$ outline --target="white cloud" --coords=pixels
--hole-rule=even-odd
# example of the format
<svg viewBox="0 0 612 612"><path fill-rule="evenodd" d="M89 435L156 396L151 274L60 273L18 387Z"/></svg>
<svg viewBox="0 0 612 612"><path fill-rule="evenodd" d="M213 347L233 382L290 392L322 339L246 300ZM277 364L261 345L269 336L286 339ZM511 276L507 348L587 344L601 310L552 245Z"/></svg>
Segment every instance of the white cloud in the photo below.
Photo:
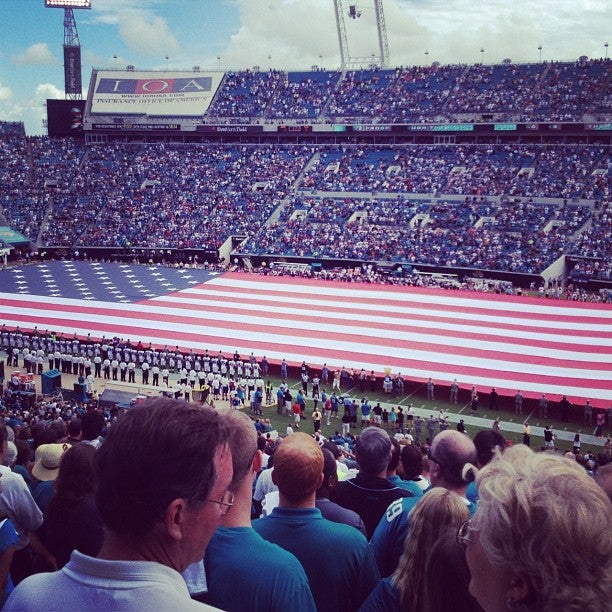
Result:
<svg viewBox="0 0 612 612"><path fill-rule="evenodd" d="M267 68L270 63L277 68L304 68L319 62L319 55L323 56L323 63L338 55L336 28L334 18L333 3L319 0L304 0L297 2L290 0L240 0L240 28L231 38L226 48L221 53L223 65L235 68L242 68L257 65Z"/></svg>
<svg viewBox="0 0 612 612"><path fill-rule="evenodd" d="M56 65L60 63L58 59L54 57L49 48L47 43L36 43L27 48L23 53L14 55L12 57L13 63L17 65L36 65L40 66L47 65Z"/></svg>
<svg viewBox="0 0 612 612"><path fill-rule="evenodd" d="M3 97L3 92L8 91L10 94L10 89L0 84L0 119L7 121L23 121L28 135L46 134L46 129L43 125L43 120L46 119L46 99L64 99L64 91L49 83L41 83L36 86L32 95L26 99L18 100L11 95L7 97Z"/></svg>
<svg viewBox="0 0 612 612"><path fill-rule="evenodd" d="M65 95L63 90L50 83L44 83L37 86L35 92L35 103L44 103L48 99L63 99Z"/></svg>
<svg viewBox="0 0 612 612"><path fill-rule="evenodd" d="M118 13L118 24L121 37L131 49L144 55L158 57L162 55L174 54L178 51L179 45L177 40L170 30L165 19L146 11L131 11Z"/></svg>
<svg viewBox="0 0 612 612"><path fill-rule="evenodd" d="M443 63L473 63L481 61L480 48L485 47L484 62L498 63L508 57L515 61L537 61L538 45L542 45L542 59L573 60L579 56L600 57L604 54L604 43L609 35L609 24L612 19L612 5L604 0L541 0L537 3L527 0L489 0L486 4L464 0L384 0L384 11L392 66L420 64L426 59ZM332 0L237 0L240 10L240 26L221 53L223 66L227 68L243 68L252 66L308 69L311 65L320 63L329 68L339 67L340 57L335 17ZM373 1L362 0L358 5L362 16L355 20L344 15L350 57L368 57L373 53L379 53ZM348 11L349 1L344 1L344 10Z"/></svg>
<svg viewBox="0 0 612 612"><path fill-rule="evenodd" d="M151 11L154 5L164 4L164 0L96 0L94 8L96 9L86 15L91 17L92 22L105 24L116 25L119 23L119 13L129 11Z"/></svg>
<svg viewBox="0 0 612 612"><path fill-rule="evenodd" d="M13 96L13 92L11 88L7 86L4 86L0 81L0 101L7 101L11 100Z"/></svg>

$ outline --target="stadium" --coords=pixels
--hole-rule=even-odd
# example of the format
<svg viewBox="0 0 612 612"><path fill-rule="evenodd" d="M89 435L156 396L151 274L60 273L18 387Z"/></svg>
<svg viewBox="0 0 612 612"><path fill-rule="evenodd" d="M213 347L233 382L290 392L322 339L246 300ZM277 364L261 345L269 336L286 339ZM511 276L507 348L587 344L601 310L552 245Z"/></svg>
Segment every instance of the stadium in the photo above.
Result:
<svg viewBox="0 0 612 612"><path fill-rule="evenodd" d="M264 346L270 326L248 329L252 343L219 326L217 343L202 329L206 339L180 348L249 353L299 365L304 359L316 365L363 367L384 376L386 367L423 382L431 376L445 384L460 376L468 385L495 386L512 396L519 388L535 399L540 393L571 394L606 409L610 398L609 361L610 242L609 189L610 135L610 62L584 59L571 63L412 67L328 72L189 72L93 71L85 100L48 100L49 137L26 137L20 124L3 123L3 211L7 262L22 259L158 263L257 274L260 284L271 277L314 279L335 283L382 283L392 286L440 287L458 291L479 291L512 296L522 293L551 300L562 295L573 303L549 308L552 327L566 313L578 326L535 342L550 359L539 372L532 369L498 381L490 371L465 370L455 361L427 365L431 355L448 351L438 340L405 331L400 349L406 357L395 362L382 346L376 359L360 356L359 338L347 337L348 349L333 356L334 341L319 329L320 355L287 331L296 324L286 321L286 336ZM580 378L571 372L571 351L556 352L558 344L577 347L576 361L592 369L589 380L563 391L563 380ZM91 332L83 320L76 328L69 312L38 325L81 335ZM496 342L487 347L471 334L474 360L497 358L509 349ZM171 333L155 334L139 328L140 339L161 345L177 345ZM579 329L600 329L592 351ZM31 329L26 313L17 310L12 324ZM118 300L133 301L139 293L117 294ZM290 342L291 352L275 345ZM436 325L423 319L420 326Z"/></svg>
<svg viewBox="0 0 612 612"><path fill-rule="evenodd" d="M98 402L109 417L151 395L251 408L252 419L268 416L268 431L283 433L294 417L275 397L285 380L317 411L320 384L360 404L377 403L403 414L410 407L410 422L398 431L414 436L411 417L436 415L440 430L465 422L472 434L504 419L503 435L514 443L524 442L527 422L543 442L547 423L557 431L557 448L568 450L577 430L587 451L580 459L588 470L609 462L612 394L612 214L610 205L612 128L612 60L582 56L574 60L391 66L383 19L377 18L380 56L353 61L342 36L345 26L337 14L342 63L337 69L287 70L255 66L238 70L119 67L94 69L82 89L80 48L70 1L54 3L65 10L65 99L47 99L47 136L28 136L23 121L0 121L0 321L5 420L53 417L47 402L65 402L76 412ZM355 433L341 436L328 416L318 431L352 454ZM358 19L358 6L335 3L351 19ZM254 389L270 384L263 411Z"/></svg>

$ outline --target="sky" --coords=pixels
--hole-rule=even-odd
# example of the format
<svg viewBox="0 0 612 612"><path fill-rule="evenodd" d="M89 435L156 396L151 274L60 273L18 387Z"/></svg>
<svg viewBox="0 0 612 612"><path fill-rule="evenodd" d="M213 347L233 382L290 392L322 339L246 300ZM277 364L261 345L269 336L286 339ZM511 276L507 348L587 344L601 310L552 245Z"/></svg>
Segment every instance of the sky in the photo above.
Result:
<svg viewBox="0 0 612 612"><path fill-rule="evenodd" d="M93 68L123 68L130 63L138 69L190 69L196 65L205 70L260 68L309 69L315 64L333 70L341 64L333 0L92 0L92 10L74 10L81 47L83 88L85 93ZM431 63L499 63L507 58L519 62L546 60L575 60L580 56L605 57L607 41L612 42L612 2L604 0L383 0L391 66ZM43 0L0 0L0 121L24 121L28 135L46 133L43 123L46 98L64 98L63 49L63 9L45 9ZM379 52L373 0L342 0L350 57L368 57ZM349 4L355 4L361 15L357 20L348 18Z"/></svg>

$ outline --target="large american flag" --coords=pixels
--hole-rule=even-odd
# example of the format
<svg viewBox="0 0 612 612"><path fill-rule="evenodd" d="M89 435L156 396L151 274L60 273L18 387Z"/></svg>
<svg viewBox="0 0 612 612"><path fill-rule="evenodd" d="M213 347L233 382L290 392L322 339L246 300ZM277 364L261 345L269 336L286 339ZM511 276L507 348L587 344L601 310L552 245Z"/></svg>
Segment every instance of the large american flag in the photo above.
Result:
<svg viewBox="0 0 612 612"><path fill-rule="evenodd" d="M309 365L370 371L400 373L407 379L448 384L453 380L487 394L493 386L500 394L513 395L520 389L526 398L546 393L553 401L565 393L575 404L590 398L593 405L607 408L612 400L612 307L605 305L455 291L335 282L233 273L216 274L203 270L120 264L76 262L53 262L0 271L0 320L11 327L47 329L70 334L115 337L201 351L263 355L272 363L286 359L289 364L300 364L304 359Z"/></svg>

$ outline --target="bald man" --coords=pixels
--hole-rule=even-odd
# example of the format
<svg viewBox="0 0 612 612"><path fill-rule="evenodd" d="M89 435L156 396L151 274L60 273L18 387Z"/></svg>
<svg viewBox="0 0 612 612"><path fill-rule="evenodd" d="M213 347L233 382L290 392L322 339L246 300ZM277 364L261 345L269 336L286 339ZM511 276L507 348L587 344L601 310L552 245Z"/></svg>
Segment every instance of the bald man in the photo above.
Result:
<svg viewBox="0 0 612 612"><path fill-rule="evenodd" d="M428 454L431 487L442 487L457 493L465 502L471 515L475 512L476 506L466 497L466 491L469 481L473 479L473 474L466 480L463 475L465 465L475 466L477 462L477 452L473 442L466 434L453 430L445 430L435 436ZM409 514L420 498L416 497L399 499L391 503L378 524L371 540L371 545L382 577L389 576L396 568L404 546L404 541L409 530Z"/></svg>
<svg viewBox="0 0 612 612"><path fill-rule="evenodd" d="M304 568L319 612L343 610L357 610L378 581L379 574L366 538L354 527L326 520L315 506L316 493L323 481L324 456L318 444L306 433L296 433L286 437L275 453L272 477L279 490L279 506L268 516L253 522L253 528L266 539L284 548L296 556Z"/></svg>

